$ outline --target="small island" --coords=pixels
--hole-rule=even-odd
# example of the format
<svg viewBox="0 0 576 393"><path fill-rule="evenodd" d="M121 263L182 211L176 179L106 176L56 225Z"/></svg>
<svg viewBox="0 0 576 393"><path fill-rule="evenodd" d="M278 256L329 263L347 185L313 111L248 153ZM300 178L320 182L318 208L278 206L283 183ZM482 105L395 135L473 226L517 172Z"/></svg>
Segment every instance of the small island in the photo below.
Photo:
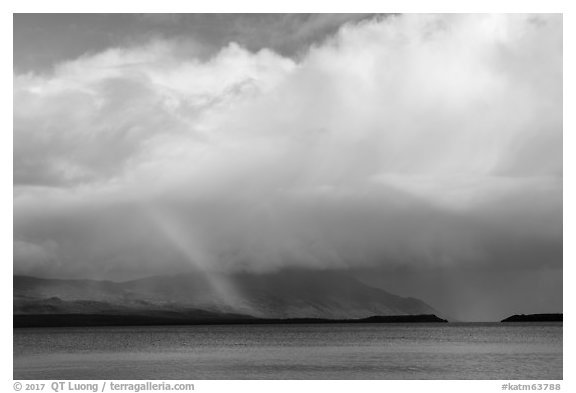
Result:
<svg viewBox="0 0 576 393"><path fill-rule="evenodd" d="M548 314L526 314L514 315L507 318L501 321L502 322L563 322L563 313L550 313Z"/></svg>

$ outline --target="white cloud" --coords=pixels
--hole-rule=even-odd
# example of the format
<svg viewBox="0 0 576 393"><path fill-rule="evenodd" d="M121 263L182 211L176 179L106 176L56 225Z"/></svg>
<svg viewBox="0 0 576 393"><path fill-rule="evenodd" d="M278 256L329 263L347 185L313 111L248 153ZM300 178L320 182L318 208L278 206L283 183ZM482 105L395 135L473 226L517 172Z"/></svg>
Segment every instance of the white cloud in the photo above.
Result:
<svg viewBox="0 0 576 393"><path fill-rule="evenodd" d="M182 263L181 258L204 259L203 269L271 269L286 265L335 266L392 263L459 265L484 263L533 266L561 263L562 117L562 16L476 15L409 15L347 25L328 41L314 47L297 63L265 49L254 54L232 43L206 62L180 54L178 42L158 41L145 46L110 50L62 64L50 75L15 75L14 100L15 233L33 242L51 241L58 244L60 269L130 269ZM83 247L61 245L72 232L81 237ZM117 215L126 205L123 224L118 226ZM170 251L180 244L194 245L178 252Z"/></svg>

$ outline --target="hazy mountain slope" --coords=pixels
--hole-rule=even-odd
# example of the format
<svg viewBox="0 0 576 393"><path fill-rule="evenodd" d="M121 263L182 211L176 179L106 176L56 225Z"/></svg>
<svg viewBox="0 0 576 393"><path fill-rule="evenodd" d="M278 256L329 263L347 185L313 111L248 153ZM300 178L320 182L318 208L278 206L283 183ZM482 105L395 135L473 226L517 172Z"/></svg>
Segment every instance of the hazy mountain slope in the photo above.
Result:
<svg viewBox="0 0 576 393"><path fill-rule="evenodd" d="M235 277L235 283L238 289L255 308L266 315L270 315L274 317L310 317L337 318L358 318L375 315L433 314L437 312L420 300L395 296L383 290L367 286L346 273L330 271L305 271L293 270L280 273L257 275L241 275Z"/></svg>
<svg viewBox="0 0 576 393"><path fill-rule="evenodd" d="M13 293L14 297L35 298L46 298L57 297L64 300L81 300L104 301L111 301L115 302L126 299L127 294L120 284L109 281L81 280L45 279L25 276L13 276Z"/></svg>
<svg viewBox="0 0 576 393"><path fill-rule="evenodd" d="M214 312L239 313L269 318L289 318L302 317L325 318L359 318L376 315L439 314L434 309L418 299L399 297L380 289L369 287L344 272L332 271L317 271L292 270L263 274L237 274L215 278L200 274L185 274L173 276L161 276L119 283L109 281L44 279L20 276L14 276L14 313L20 314L68 312L73 313L91 313L166 310L179 311L189 309L201 309Z"/></svg>

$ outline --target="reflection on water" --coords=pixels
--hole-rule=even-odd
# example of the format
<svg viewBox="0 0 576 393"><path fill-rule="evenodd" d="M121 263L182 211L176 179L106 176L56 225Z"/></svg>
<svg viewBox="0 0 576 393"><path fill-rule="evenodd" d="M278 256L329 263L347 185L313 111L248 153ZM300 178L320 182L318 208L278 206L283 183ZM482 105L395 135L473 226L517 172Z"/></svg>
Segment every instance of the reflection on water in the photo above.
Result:
<svg viewBox="0 0 576 393"><path fill-rule="evenodd" d="M52 328L14 329L14 379L314 379L562 379L562 323L526 324L410 324L266 325L144 327Z"/></svg>

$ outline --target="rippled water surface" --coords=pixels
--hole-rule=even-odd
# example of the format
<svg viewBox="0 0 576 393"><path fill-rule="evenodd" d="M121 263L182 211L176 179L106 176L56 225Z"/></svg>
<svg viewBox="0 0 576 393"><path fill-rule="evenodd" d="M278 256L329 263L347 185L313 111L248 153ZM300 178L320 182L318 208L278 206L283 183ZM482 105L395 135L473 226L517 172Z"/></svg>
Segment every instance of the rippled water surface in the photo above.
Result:
<svg viewBox="0 0 576 393"><path fill-rule="evenodd" d="M327 325L246 325L222 326L121 327L14 329L14 379L507 379L562 379L562 323L521 323L517 324L349 324Z"/></svg>

